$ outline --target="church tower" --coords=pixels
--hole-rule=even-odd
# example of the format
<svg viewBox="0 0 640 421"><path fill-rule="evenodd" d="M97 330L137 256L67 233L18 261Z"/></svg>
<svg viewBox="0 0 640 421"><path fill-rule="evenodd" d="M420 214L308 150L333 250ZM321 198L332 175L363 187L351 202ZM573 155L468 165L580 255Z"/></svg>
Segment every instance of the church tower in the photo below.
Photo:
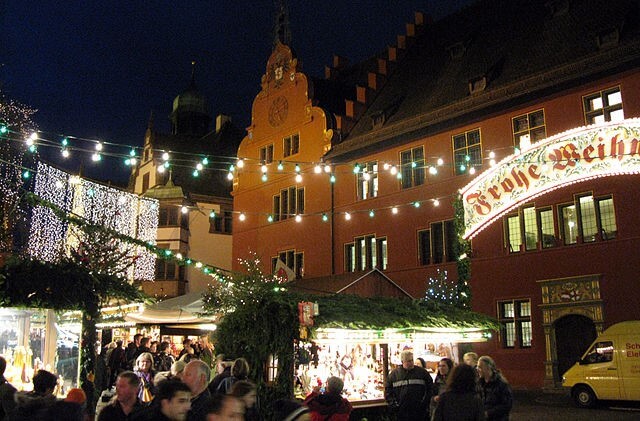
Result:
<svg viewBox="0 0 640 421"><path fill-rule="evenodd" d="M186 91L175 98L173 102L173 109L170 115L172 127L172 134L177 135L184 135L203 136L208 133L210 124L212 120L208 107L207 101L205 97L197 88L195 82L195 62L192 62L192 70L191 83Z"/></svg>

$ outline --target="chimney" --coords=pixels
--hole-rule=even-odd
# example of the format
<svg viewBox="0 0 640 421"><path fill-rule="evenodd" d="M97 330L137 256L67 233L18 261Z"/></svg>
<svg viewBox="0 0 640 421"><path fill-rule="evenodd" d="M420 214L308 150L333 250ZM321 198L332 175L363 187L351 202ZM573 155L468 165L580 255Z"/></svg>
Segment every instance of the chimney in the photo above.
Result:
<svg viewBox="0 0 640 421"><path fill-rule="evenodd" d="M219 114L216 118L216 123L215 132L218 133L221 129L227 122L231 122L231 117L227 115L221 114Z"/></svg>

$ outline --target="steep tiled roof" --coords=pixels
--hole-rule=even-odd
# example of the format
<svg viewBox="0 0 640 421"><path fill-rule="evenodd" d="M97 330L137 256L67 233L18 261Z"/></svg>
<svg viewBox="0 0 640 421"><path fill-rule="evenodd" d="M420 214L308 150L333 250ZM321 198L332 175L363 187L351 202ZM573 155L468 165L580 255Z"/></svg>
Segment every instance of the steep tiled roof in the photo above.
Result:
<svg viewBox="0 0 640 421"><path fill-rule="evenodd" d="M393 144L437 132L497 110L523 103L542 94L546 95L584 82L585 78L594 78L640 66L640 33L638 27L638 2L633 0L481 0L452 15L434 23L427 24L411 43L384 85L345 139L328 153L328 159L347 159L353 152ZM486 78L486 87L470 94L469 82ZM372 117L384 114L384 124L373 128Z"/></svg>

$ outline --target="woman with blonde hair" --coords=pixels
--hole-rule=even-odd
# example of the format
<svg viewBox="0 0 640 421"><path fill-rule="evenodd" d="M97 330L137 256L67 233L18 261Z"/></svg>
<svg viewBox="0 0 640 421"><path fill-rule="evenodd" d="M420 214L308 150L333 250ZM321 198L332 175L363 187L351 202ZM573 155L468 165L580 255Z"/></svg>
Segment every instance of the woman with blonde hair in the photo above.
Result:
<svg viewBox="0 0 640 421"><path fill-rule="evenodd" d="M141 383L141 387L138 393L138 398L143 402L150 402L152 399L155 392L154 382L155 372L153 367L154 361L153 355L148 352L142 352L136 359L134 372L140 379Z"/></svg>

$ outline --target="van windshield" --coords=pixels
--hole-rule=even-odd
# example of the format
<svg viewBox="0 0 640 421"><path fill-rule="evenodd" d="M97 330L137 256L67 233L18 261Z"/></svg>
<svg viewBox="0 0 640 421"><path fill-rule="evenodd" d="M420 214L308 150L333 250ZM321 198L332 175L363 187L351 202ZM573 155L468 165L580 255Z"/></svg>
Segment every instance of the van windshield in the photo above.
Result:
<svg viewBox="0 0 640 421"><path fill-rule="evenodd" d="M582 361L583 364L589 364L609 362L613 361L613 351L614 349L612 341L603 341L601 342L596 342L585 356Z"/></svg>

